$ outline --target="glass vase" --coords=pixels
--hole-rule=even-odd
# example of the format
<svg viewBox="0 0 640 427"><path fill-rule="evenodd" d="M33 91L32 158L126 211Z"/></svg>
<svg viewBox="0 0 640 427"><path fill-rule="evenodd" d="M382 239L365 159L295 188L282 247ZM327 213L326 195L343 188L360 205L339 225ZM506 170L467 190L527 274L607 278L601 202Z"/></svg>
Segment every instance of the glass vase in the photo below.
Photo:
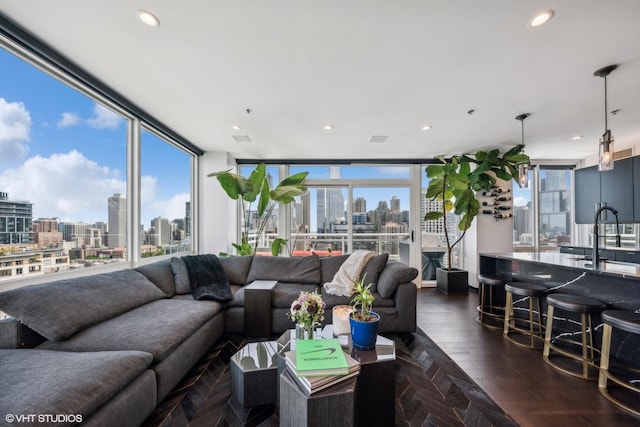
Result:
<svg viewBox="0 0 640 427"><path fill-rule="evenodd" d="M302 340L307 339L315 339L315 329L313 323L309 324L299 323L296 326L296 339Z"/></svg>

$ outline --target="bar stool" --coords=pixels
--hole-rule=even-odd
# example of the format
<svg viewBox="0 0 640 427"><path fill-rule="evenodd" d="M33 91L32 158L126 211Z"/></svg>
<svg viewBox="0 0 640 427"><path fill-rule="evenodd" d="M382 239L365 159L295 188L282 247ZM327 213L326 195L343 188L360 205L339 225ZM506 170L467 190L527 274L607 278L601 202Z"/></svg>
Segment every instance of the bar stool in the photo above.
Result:
<svg viewBox="0 0 640 427"><path fill-rule="evenodd" d="M547 292L547 287L539 283L519 282L510 282L505 285L506 298L503 334L504 338L516 345L532 349L539 348L536 344L537 340L541 342L544 338L543 333L544 328L542 320L541 298L545 296ZM527 318L515 317L513 295L525 297L529 299ZM529 344L520 341L511 336L512 332L529 338ZM534 320L534 304L537 311L537 320ZM524 323L526 329L518 325Z"/></svg>
<svg viewBox="0 0 640 427"><path fill-rule="evenodd" d="M492 275L478 274L478 280L480 291L480 299L478 307L477 305L478 316L476 317L476 321L490 329L501 329L503 325L495 325L496 321L503 322L504 318L504 307L494 306L493 303L493 288L500 288L502 291L507 280L502 277ZM500 310L500 314L496 314L496 310ZM487 287L488 289L488 303L487 300Z"/></svg>
<svg viewBox="0 0 640 427"><path fill-rule="evenodd" d="M618 367L621 371L628 371L624 366L614 366L616 369L616 375L612 374L610 370L610 349L611 345L612 329L616 328L632 334L640 334L640 313L636 313L622 310L607 310L602 313L602 319L604 323L601 352L600 370L599 374L598 387L601 394L615 404L637 415L640 415L640 405L637 407L631 407L621 399L613 396L610 392L608 386L609 380L622 387L635 393L640 394L640 387L632 385L630 382L624 380L617 371ZM634 373L636 378L639 374L638 370L629 368L628 370ZM638 404L638 398L628 399Z"/></svg>
<svg viewBox="0 0 640 427"><path fill-rule="evenodd" d="M601 313L606 308L606 304L591 297L563 294L558 293L547 296L547 319L543 353L543 359L552 367L564 373L584 379L593 380L597 378L594 370L598 369L595 353L600 351L594 346L593 333L592 315ZM552 339L555 308L568 312L580 314L581 332L581 340L577 341L561 334ZM551 359L552 356L558 356L581 362L581 372L569 368ZM581 351L580 355L558 346L563 343L581 346Z"/></svg>

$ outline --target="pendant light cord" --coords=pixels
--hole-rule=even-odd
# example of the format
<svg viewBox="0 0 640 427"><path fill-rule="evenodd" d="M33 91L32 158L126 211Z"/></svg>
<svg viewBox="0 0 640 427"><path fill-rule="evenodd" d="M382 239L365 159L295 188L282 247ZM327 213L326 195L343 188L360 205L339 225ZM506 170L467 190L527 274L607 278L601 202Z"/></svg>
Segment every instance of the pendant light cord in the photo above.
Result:
<svg viewBox="0 0 640 427"><path fill-rule="evenodd" d="M605 108L605 112L604 110L605 116L605 135L608 129L608 120L607 122L608 117L607 110L608 110L607 103L607 77L605 74L604 78L605 98L605 103L604 101Z"/></svg>

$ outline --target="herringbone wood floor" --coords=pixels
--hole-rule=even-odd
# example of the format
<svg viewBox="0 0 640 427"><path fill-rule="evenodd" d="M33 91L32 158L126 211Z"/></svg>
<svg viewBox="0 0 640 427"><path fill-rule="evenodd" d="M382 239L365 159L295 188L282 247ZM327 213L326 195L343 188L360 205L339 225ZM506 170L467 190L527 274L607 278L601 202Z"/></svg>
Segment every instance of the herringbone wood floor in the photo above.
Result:
<svg viewBox="0 0 640 427"><path fill-rule="evenodd" d="M567 376L552 369L542 361L541 352L519 348L503 340L501 332L487 329L475 322L477 294L444 295L425 287L418 291L418 327L428 335L412 334L396 337L398 366L396 374L396 425L456 426L515 425L513 421L522 426L640 426L640 419L617 408L598 393L596 384ZM146 422L146 426L207 426L246 425L277 426L278 421L274 406L270 405L244 410L230 396L230 377L227 364L230 356L241 347L243 340L238 337L229 337L210 352L190 377L181 384Z"/></svg>
<svg viewBox="0 0 640 427"><path fill-rule="evenodd" d="M596 383L572 377L557 371L543 361L541 351L517 347L502 338L502 331L488 329L475 322L478 293L444 295L433 289L422 288L418 292L418 326L500 406L509 416L522 426L571 427L640 426L640 418L620 409L599 394ZM640 407L640 397L637 397L637 407Z"/></svg>

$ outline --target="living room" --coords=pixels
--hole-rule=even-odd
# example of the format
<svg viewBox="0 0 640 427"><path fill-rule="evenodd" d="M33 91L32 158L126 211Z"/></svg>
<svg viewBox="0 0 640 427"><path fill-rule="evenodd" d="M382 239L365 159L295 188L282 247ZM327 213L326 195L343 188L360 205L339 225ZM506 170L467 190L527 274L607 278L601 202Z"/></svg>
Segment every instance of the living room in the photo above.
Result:
<svg viewBox="0 0 640 427"><path fill-rule="evenodd" d="M640 123L637 119L640 69L637 18L640 14L636 1L596 2L536 1L526 5L497 0L482 4L466 1L452 6L433 2L369 2L306 4L282 0L271 4L201 2L188 9L164 0L151 5L117 1L96 8L78 0L55 5L33 0L15 2L0 0L0 60L5 78L0 83L0 165L0 204L19 202L30 221L17 223L10 236L38 232L41 243L36 252L30 238L10 237L0 257L12 256L0 278L0 291L51 281L50 273L66 279L148 265L177 255L231 252L241 233L237 203L230 200L210 173L232 169L245 174L264 161L275 183L298 171L310 171L308 208L299 196L294 207L277 213L268 238L285 238L294 250L350 252L360 244L419 270L415 285L431 291L436 282L427 269L428 253L444 254L446 243L439 231L426 231L424 192L429 183L424 169L436 158L493 149L504 151L520 143L531 160L528 189L511 182L513 220L499 221L482 215L454 253L456 266L468 269L470 292L477 290L480 252L558 252L561 246L592 248L591 223L577 222L575 171L597 164L601 131L612 129L617 159L638 155ZM318 199L336 189L343 213L329 219L332 228L320 226ZM640 248L640 229L635 221L623 222L622 247L634 252ZM390 213L387 229L374 228L377 209ZM562 206L547 212L544 199L558 193ZM537 28L531 21L542 10L552 19ZM499 240L490 224L509 224ZM617 65L605 78L593 73L609 65ZM141 23L140 10L151 13L151 26ZM607 236L615 234L612 223L607 225ZM373 234L367 241L357 228ZM356 224L357 213L363 213L362 224ZM424 243L435 234L439 242ZM525 121L515 117L529 112Z"/></svg>

